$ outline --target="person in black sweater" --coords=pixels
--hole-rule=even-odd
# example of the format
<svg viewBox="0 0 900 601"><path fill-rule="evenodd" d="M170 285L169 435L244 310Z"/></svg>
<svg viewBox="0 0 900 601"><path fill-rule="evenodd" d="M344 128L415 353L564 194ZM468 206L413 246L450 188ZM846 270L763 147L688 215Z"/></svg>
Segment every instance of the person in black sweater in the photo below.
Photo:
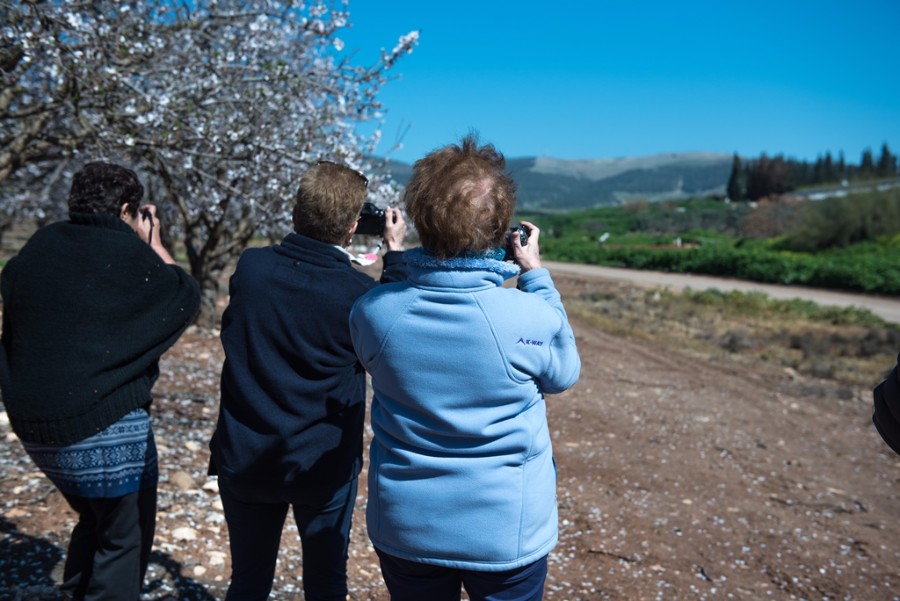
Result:
<svg viewBox="0 0 900 601"><path fill-rule="evenodd" d="M873 401L874 407L873 422L878 432L882 438L894 452L900 454L900 374L900 355L898 355L898 362L885 379L873 391Z"/></svg>
<svg viewBox="0 0 900 601"><path fill-rule="evenodd" d="M217 476L230 538L232 574L226 600L266 600L272 587L280 539L288 510L292 509L302 543L304 596L307 601L344 600L348 592L346 570L351 520L362 462L366 380L349 338L349 312L356 299L379 283L354 267L347 250L367 194L367 178L347 167L322 160L307 171L301 179L293 213L293 230L280 244L244 250L230 280L230 301L223 315L221 335L225 358L221 379L220 413L211 442L210 473ZM399 210L389 207L385 212L383 271L380 282L399 281L407 276L401 249L407 227Z"/></svg>
<svg viewBox="0 0 900 601"><path fill-rule="evenodd" d="M201 305L198 283L177 265L159 239L159 222L154 205L139 206L144 191L134 171L108 162L92 162L74 176L69 198L69 219L40 228L3 269L0 282L3 304L0 385L10 424L33 460L64 496L78 516L67 551L62 589L74 599L138 600L152 545L156 515L157 455L149 417L151 389L159 374L158 359L193 321Z"/></svg>

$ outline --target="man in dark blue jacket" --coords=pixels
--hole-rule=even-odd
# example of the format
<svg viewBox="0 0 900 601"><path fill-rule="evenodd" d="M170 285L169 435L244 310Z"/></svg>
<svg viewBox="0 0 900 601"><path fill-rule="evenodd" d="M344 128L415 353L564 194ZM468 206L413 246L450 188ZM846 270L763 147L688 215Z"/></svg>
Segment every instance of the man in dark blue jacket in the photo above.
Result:
<svg viewBox="0 0 900 601"><path fill-rule="evenodd" d="M230 302L223 316L221 338L225 352L218 423L211 441L211 474L217 474L230 538L232 577L226 600L266 600L271 590L281 535L288 510L292 508L302 541L304 591L306 600L344 600L347 594L346 571L350 527L362 457L365 408L365 374L356 357L349 335L348 315L356 299L379 283L353 266L347 250L367 194L367 180L360 172L323 160L306 172L300 183L293 215L294 230L279 245L245 250L230 281ZM383 273L380 282L404 280L406 271L401 250L407 227L398 209L385 209Z"/></svg>

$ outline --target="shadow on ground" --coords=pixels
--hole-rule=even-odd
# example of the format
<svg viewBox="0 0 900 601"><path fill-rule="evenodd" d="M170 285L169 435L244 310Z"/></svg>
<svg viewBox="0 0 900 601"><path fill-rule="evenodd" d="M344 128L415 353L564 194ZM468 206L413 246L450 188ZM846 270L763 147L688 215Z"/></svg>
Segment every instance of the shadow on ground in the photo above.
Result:
<svg viewBox="0 0 900 601"><path fill-rule="evenodd" d="M66 599L57 589L64 558L64 550L49 540L29 535L18 530L15 523L0 515L0 601L56 601ZM216 597L210 593L204 585L183 574L184 566L164 553L153 551L142 596L145 601L179 600L184 601L216 601Z"/></svg>

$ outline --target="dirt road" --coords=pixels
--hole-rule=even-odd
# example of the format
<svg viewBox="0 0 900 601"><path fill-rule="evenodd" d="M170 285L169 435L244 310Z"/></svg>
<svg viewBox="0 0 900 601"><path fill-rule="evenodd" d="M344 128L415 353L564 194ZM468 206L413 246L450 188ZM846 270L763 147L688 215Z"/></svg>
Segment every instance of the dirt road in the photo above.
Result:
<svg viewBox="0 0 900 601"><path fill-rule="evenodd" d="M560 476L562 533L555 582L560 600L830 600L887 601L900 599L900 498L900 462L878 438L871 424L871 391L843 389L835 382L791 377L781 370L702 361L683 353L604 334L577 320L573 322L585 365L579 385L549 403Z"/></svg>
<svg viewBox="0 0 900 601"><path fill-rule="evenodd" d="M623 269L592 265L574 264L544 261L544 265L554 273L561 273L604 278L612 280L625 281L644 286L658 286L681 290L688 288L695 290L702 290L714 288L724 291L762 292L775 299L803 299L812 301L822 306L857 307L866 309L890 323L900 324L900 300L893 298L795 286L776 285L699 275Z"/></svg>

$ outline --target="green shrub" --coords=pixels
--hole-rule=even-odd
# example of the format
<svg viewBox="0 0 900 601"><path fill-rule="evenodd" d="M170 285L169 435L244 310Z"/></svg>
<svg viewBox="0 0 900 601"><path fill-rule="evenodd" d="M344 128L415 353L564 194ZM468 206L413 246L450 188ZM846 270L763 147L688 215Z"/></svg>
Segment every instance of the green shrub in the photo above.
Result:
<svg viewBox="0 0 900 601"><path fill-rule="evenodd" d="M542 227L541 252L547 259L657 271L694 273L772 283L810 286L900 296L900 189L887 192L876 192L828 201L810 202L801 228L794 233L769 239L740 238L728 234L729 204L693 201L679 203L644 203L625 208L606 208L563 215L536 217L532 219ZM673 222L694 210L723 216L714 228L706 229L691 226L677 233L665 231L659 224ZM697 244L692 248L651 248L671 244L676 236L686 244ZM611 234L605 245L599 244L597 237L604 230ZM653 225L653 229L633 231L640 224ZM684 218L684 222L693 224L696 220Z"/></svg>
<svg viewBox="0 0 900 601"><path fill-rule="evenodd" d="M780 245L785 249L806 252L813 252L836 248L841 248L868 241L875 241L882 238L897 237L900 232L900 189L895 188L884 192L871 192L809 203L803 213L801 224L797 230L784 238Z"/></svg>
<svg viewBox="0 0 900 601"><path fill-rule="evenodd" d="M810 254L788 253L755 248L749 250L723 245L682 250L661 250L637 248L619 248L597 249L589 254L586 248L572 245L554 259L601 264L636 269L670 272L693 273L771 283L807 286L893 295L900 294L900 262L891 254L878 249L871 249L866 252L850 251L842 254L836 253L821 256Z"/></svg>

